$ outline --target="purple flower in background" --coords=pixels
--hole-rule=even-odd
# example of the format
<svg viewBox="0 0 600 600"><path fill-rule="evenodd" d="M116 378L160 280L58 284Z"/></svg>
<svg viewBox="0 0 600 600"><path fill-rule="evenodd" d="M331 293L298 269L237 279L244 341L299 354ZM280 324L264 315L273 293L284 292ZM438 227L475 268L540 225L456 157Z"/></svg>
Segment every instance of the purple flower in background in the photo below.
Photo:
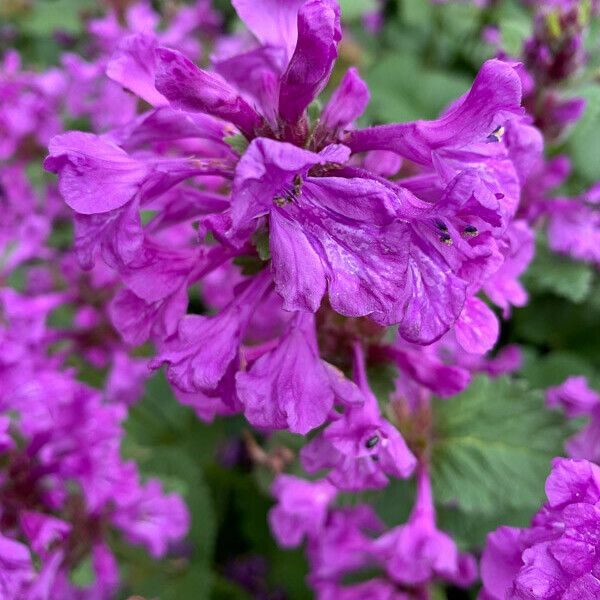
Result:
<svg viewBox="0 0 600 600"><path fill-rule="evenodd" d="M580 260L600 265L600 212L597 207L600 196L600 187L596 185L578 198L553 200L546 203L545 208L548 218L548 243L551 249L558 253L568 255L576 260Z"/></svg>
<svg viewBox="0 0 600 600"><path fill-rule="evenodd" d="M142 396L145 383L150 374L148 367L147 360L141 359L133 359L126 353L121 351L115 353L111 370L106 383L106 392L107 400L112 402L123 403L129 405L134 403Z"/></svg>
<svg viewBox="0 0 600 600"><path fill-rule="evenodd" d="M279 475L273 483L272 492L279 502L269 513L269 522L274 535L280 545L287 547L294 547L300 544L305 536L318 536L325 523L329 504L333 501L337 492L336 488L327 481L321 481L311 482L288 475Z"/></svg>
<svg viewBox="0 0 600 600"><path fill-rule="evenodd" d="M569 419L584 416L589 417L589 421L580 432L571 437L565 445L570 457L590 460L594 462L600 462L600 394L589 388L586 378L582 376L572 376L565 380L560 386L548 388L546 392L546 399L547 405L553 407L558 406L564 409L566 415Z"/></svg>
<svg viewBox="0 0 600 600"><path fill-rule="evenodd" d="M340 595L348 588L342 584L343 576L365 567L375 566L371 554L373 547L373 538L384 530L384 526L369 505L361 504L356 506L332 510L329 512L326 523L318 535L309 538L307 552L310 564L310 570L309 579L313 587L321 594L338 588Z"/></svg>
<svg viewBox="0 0 600 600"><path fill-rule="evenodd" d="M18 154L27 139L33 139L40 148L45 147L52 137L61 131L59 115L60 97L65 85L64 73L57 69L51 69L43 73L35 73L22 70L20 55L12 49L0 58L0 130L2 134L0 141L0 159L7 160Z"/></svg>

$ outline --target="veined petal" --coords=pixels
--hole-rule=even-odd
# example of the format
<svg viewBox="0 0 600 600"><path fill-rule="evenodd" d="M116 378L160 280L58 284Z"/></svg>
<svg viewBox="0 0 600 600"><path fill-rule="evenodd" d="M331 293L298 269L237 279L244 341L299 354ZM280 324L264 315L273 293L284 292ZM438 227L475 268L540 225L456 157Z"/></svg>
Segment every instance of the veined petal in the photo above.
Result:
<svg viewBox="0 0 600 600"><path fill-rule="evenodd" d="M245 415L254 426L275 429L288 429L295 433L304 434L322 424L333 406L334 394L329 385L328 375L318 353L316 343L314 317L307 313L298 313L276 349L260 357L247 372L241 372L236 376L238 393L241 401L245 407Z"/></svg>
<svg viewBox="0 0 600 600"><path fill-rule="evenodd" d="M221 76L200 69L182 54L177 51L159 47L156 51L157 60L156 85L159 92L165 96L174 107L193 112L204 112L231 122L236 126L250 139L254 137L256 129L260 127L262 120L256 112Z"/></svg>
<svg viewBox="0 0 600 600"><path fill-rule="evenodd" d="M285 49L286 64L291 57L296 46L298 35L298 11L307 0L232 0L233 5L240 18L248 28L264 46L273 46Z"/></svg>
<svg viewBox="0 0 600 600"><path fill-rule="evenodd" d="M282 78L279 101L279 114L290 124L296 123L304 111L312 101L323 89L327 83L337 56L337 45L341 38L339 7L336 3L326 0L308 0L298 11L298 38L294 53Z"/></svg>
<svg viewBox="0 0 600 600"><path fill-rule="evenodd" d="M155 74L156 62L155 51L157 47L157 42L155 36L143 34L137 34L123 38L106 67L106 73L109 78L135 94L153 106L160 106L168 104L167 99L156 90L155 83Z"/></svg>
<svg viewBox="0 0 600 600"><path fill-rule="evenodd" d="M71 132L52 138L49 147L50 153L44 162L45 169L59 174L59 189L67 204L77 212L83 214L105 213L121 207L135 196L150 170L146 164L132 158L119 147L91 133Z"/></svg>
<svg viewBox="0 0 600 600"><path fill-rule="evenodd" d="M460 148L472 143L484 141L489 135L511 117L522 114L521 103L521 82L516 69L508 63L497 60L488 60L481 68L470 91L460 99L444 114L438 119L433 121L418 121L400 124L383 125L357 131L350 134L346 143L355 152L370 150L391 150L419 164L431 165L431 152L449 147Z"/></svg>

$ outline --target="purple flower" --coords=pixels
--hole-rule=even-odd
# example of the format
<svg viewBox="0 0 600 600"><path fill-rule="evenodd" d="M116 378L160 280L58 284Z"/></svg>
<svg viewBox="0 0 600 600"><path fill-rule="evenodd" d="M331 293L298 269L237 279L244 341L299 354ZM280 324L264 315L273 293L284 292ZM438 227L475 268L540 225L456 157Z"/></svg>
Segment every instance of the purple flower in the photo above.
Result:
<svg viewBox="0 0 600 600"><path fill-rule="evenodd" d="M57 69L51 69L43 73L34 73L21 70L21 57L14 49L6 52L0 61L0 128L2 132L0 143L0 160L9 160L29 137L41 148L46 146L50 138L61 131L59 115L60 98L65 86L65 76Z"/></svg>
<svg viewBox="0 0 600 600"><path fill-rule="evenodd" d="M597 201L594 197L594 189L581 197L572 199L557 199L546 204L546 211L548 215L548 243L551 249L558 253L569 255L574 259L600 264L600 211L596 208Z"/></svg>
<svg viewBox="0 0 600 600"><path fill-rule="evenodd" d="M546 399L548 406L560 406L564 409L567 416L571 418L589 414L600 405L600 394L589 388L585 377L581 376L572 376L565 380L560 386L548 388L546 395Z"/></svg>
<svg viewBox="0 0 600 600"><path fill-rule="evenodd" d="M349 407L302 449L301 458L303 466L308 472L313 473L323 469L329 469L328 480L341 490L358 491L363 489L384 487L388 482L388 476L407 478L416 466L416 459L406 445L399 431L380 415L377 400L368 386L362 350L357 344L355 348L354 377L365 399L364 404Z"/></svg>
<svg viewBox="0 0 600 600"><path fill-rule="evenodd" d="M64 542L72 530L71 525L55 517L32 511L24 510L20 515L20 525L33 550L39 555L43 556L48 554L49 549L53 544Z"/></svg>
<svg viewBox="0 0 600 600"><path fill-rule="evenodd" d="M256 427L270 429L288 429L293 432L304 434L325 422L333 406L334 394L330 381L328 366L320 359L316 341L314 316L304 313L296 313L295 317L291 320L276 348L258 358L247 371L240 371L236 376L236 385L239 398L244 407L244 412L249 422Z"/></svg>
<svg viewBox="0 0 600 600"><path fill-rule="evenodd" d="M137 479L135 470L125 465L124 476L122 482L121 492L115 500L116 505L111 518L112 523L122 531L128 541L144 545L153 557L157 558L163 556L167 551L170 544L183 538L189 527L189 515L186 507L181 498L175 494L165 494L159 481L151 478L145 485L141 485Z"/></svg>
<svg viewBox="0 0 600 600"><path fill-rule="evenodd" d="M156 107L168 104L166 98L157 91L154 83L156 63L155 52L158 42L154 36L142 34L137 34L125 38L121 41L118 48L107 65L106 73L109 78L135 94L151 105Z"/></svg>
<svg viewBox="0 0 600 600"><path fill-rule="evenodd" d="M512 117L523 113L520 107L521 95L521 83L515 68L507 63L495 60L484 63L469 92L453 104L440 119L433 121L419 121L411 123L378 126L350 133L346 143L353 151L376 150L390 150L418 164L431 165L434 157L438 155L443 158L445 152L456 150L483 140Z"/></svg>
<svg viewBox="0 0 600 600"><path fill-rule="evenodd" d="M158 355L151 363L151 367L157 368L165 362L167 366L167 376L174 386L185 392L209 391L215 389L239 359L240 346L254 308L260 301L271 283L266 273L264 272L247 283L241 284L234 300L222 311L214 317L188 315L180 321L177 338L166 342Z"/></svg>
<svg viewBox="0 0 600 600"><path fill-rule="evenodd" d="M556 458L553 462L552 471L546 483L547 503L533 519L531 528L521 530L504 527L489 535L482 559L482 574L484 589L480 596L481 600L502 600L507 597L524 600L537 599L541 600L595 598L600 594L600 581L597 577L596 567L600 526L600 471L597 466L586 461Z"/></svg>
<svg viewBox="0 0 600 600"><path fill-rule="evenodd" d="M269 513L269 523L278 543L284 547L294 547L300 544L305 536L318 536L325 523L329 504L333 501L337 492L334 486L326 481L309 482L289 475L279 475L275 480L272 487L272 492L279 502Z"/></svg>
<svg viewBox="0 0 600 600"><path fill-rule="evenodd" d="M238 165L233 187L232 212L234 228L247 227L253 219L265 213L270 213L270 244L275 285L284 300L285 310L316 310L328 285L330 302L335 310L349 316L360 316L377 311L384 313L402 291L403 284L406 280L406 226L394 219L400 212L400 203L391 191L379 182L362 179L306 176L311 166L329 163L332 151L338 154L333 160L345 160L347 154L342 147L332 147L318 155L288 144L265 139L254 141ZM373 241L369 254L363 251L365 238Z"/></svg>
<svg viewBox="0 0 600 600"><path fill-rule="evenodd" d="M23 164L4 165L0 170L0 199L3 204L3 213L0 219L0 274L6 275L25 262L32 259L45 259L49 257L49 252L45 245L50 232L51 220L51 206L46 206L41 211L35 194L25 175L25 169Z"/></svg>
<svg viewBox="0 0 600 600"><path fill-rule="evenodd" d="M156 84L158 91L170 101L172 106L191 112L204 112L213 116L232 122L242 133L251 138L255 130L261 127L261 119L254 109L223 79L219 75L198 69L192 62L180 53L164 48L158 48L157 53L158 60L156 78Z"/></svg>
<svg viewBox="0 0 600 600"><path fill-rule="evenodd" d="M373 565L373 537L383 531L384 527L369 505L361 504L356 506L330 510L325 526L315 536L309 537L307 551L310 564L309 582L318 590L324 585L333 583L339 584L345 574Z"/></svg>
<svg viewBox="0 0 600 600"><path fill-rule="evenodd" d="M89 267L94 256L94 248L102 241L110 245L113 255L126 264L136 256L142 241L141 223L139 219L139 206L166 191L183 179L204 173L223 174L224 170L186 159L168 159L158 158L143 161L132 158L123 149L101 137L86 133L74 132L54 137L50 145L50 154L43 163L46 169L59 174L59 188L68 205L78 213L76 225L76 244L84 257L84 266Z"/></svg>
<svg viewBox="0 0 600 600"><path fill-rule="evenodd" d="M565 445L570 457L590 460L596 462L600 461L600 394L589 388L585 376L574 376L569 378L559 386L548 388L546 395L547 406L559 406L563 408L567 417L572 418L583 416L589 416L589 421L580 432L571 437Z"/></svg>
<svg viewBox="0 0 600 600"><path fill-rule="evenodd" d="M367 598L370 600L427 600L427 591L424 589L415 591L414 589L409 593L397 588L395 584L385 579L381 578L351 585L339 585L336 583L327 582L320 584L317 588L317 598L320 600L361 600Z"/></svg>
<svg viewBox="0 0 600 600"><path fill-rule="evenodd" d="M455 325L454 332L458 344L466 351L473 354L483 354L492 349L498 339L499 331L499 323L493 311L482 301L475 297L469 297L466 301L465 305L461 314Z"/></svg>
<svg viewBox="0 0 600 600"><path fill-rule="evenodd" d="M449 361L441 359L448 354L444 342L448 341L444 338L428 347L404 342L400 337L393 346L380 347L375 350L375 357L379 354L394 362L400 370L401 374L398 380L399 385L406 390L403 395L409 396L412 404L417 405L416 397L420 394L407 393L415 383L418 388L423 387L441 397L449 397L459 393L467 387L471 380L471 373L461 365L447 364Z"/></svg>
<svg viewBox="0 0 600 600"><path fill-rule="evenodd" d="M421 467L418 473L418 485L416 502L408 522L393 529L376 540L374 552L385 567L388 575L394 581L407 585L419 585L436 578L464 587L468 586L475 580L477 571L474 557L459 553L455 543L448 535L438 530L435 525L435 514L431 492L431 486L427 472Z"/></svg>
<svg viewBox="0 0 600 600"><path fill-rule="evenodd" d="M534 252L534 236L533 232L524 221L516 220L510 224L505 237L499 242L499 248L504 257L504 262L496 272L486 281L483 289L493 303L502 309L504 318L509 318L511 306L521 307L526 304L528 296L526 291L517 278L524 273L533 258Z"/></svg>
<svg viewBox="0 0 600 600"><path fill-rule="evenodd" d="M337 45L341 38L340 11L338 3L332 0L309 0L300 6L297 16L298 35L294 52L286 69L282 75L279 93L279 113L284 120L293 125L297 123L313 99L318 96L327 83L337 57Z"/></svg>
<svg viewBox="0 0 600 600"><path fill-rule="evenodd" d="M6 600L16 600L20 597L22 598L29 584L35 578L35 573L32 562L30 552L24 544L0 534L0 591Z"/></svg>
<svg viewBox="0 0 600 600"><path fill-rule="evenodd" d="M150 374L148 367L147 360L141 359L133 359L126 352L120 351L113 356L113 364L106 383L106 396L108 401L115 402L119 402L130 405L140 399L143 394L144 389L144 385Z"/></svg>

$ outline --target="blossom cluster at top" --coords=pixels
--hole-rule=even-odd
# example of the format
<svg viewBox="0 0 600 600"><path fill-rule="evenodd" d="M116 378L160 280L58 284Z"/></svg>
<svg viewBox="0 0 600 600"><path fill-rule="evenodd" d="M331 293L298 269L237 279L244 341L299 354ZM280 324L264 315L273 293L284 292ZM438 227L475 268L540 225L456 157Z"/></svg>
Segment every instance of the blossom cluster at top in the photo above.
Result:
<svg viewBox="0 0 600 600"><path fill-rule="evenodd" d="M482 65L470 88L436 119L362 127L360 120L369 102L369 89L354 66L332 77L343 33L337 0L231 0L246 29L225 36L220 31L220 17L205 0L180 10L163 29L148 3L132 4L121 21L114 12L89 23L89 60L65 52L61 68L39 74L22 71L16 52L6 53L0 72L0 157L0 198L7 208L0 221L0 282L25 271L24 292L0 288L0 596L4 598L112 598L119 585L118 569L108 543L108 529L162 557L187 532L189 516L179 495L165 493L157 480L141 481L136 465L120 458L121 423L152 371L163 368L176 397L205 421L239 413L262 434L280 430L308 436L299 456L306 478L279 473L271 488L277 503L268 516L273 533L282 548L306 543L312 589L320 600L425 600L434 581L467 588L478 579L477 561L437 527L430 466L431 398L457 395L479 371L493 377L519 368L520 350L510 345L490 358L501 328L494 306L505 320L528 299L519 279L533 258L535 229L546 229L551 250L600 264L597 186L575 199L550 197L569 171L565 158L544 159L544 139L553 139L582 114L583 102L559 99L552 86L573 74L586 58L577 42L582 28L577 7L558 2L559 37L541 10L521 63L501 53ZM548 392L548 405L564 405L568 416L591 415L589 425L566 446L574 460L556 461L548 483L548 502L526 531L502 528L490 536L482 560L483 600L595 598L600 586L594 555L598 526L598 474L587 460L598 460L598 395L577 377ZM346 493L386 487L390 479L415 476L417 492L407 523L388 530L368 504L340 507L335 500ZM388 362L398 369L394 390L382 403L369 387L368 369ZM25 166L48 143L44 168L57 175L57 183L35 191L25 178ZM87 555L92 555L95 579L89 588L74 588L68 573ZM81 382L77 357L109 373L102 391ZM73 249L55 244L49 235L55 224L73 221ZM59 112L89 119L91 131L62 131ZM61 305L72 305L75 317L66 327L54 325L50 317ZM376 573L367 581L348 583L363 570ZM207 58L197 34L213 41ZM401 433L407 420L415 426L406 440Z"/></svg>

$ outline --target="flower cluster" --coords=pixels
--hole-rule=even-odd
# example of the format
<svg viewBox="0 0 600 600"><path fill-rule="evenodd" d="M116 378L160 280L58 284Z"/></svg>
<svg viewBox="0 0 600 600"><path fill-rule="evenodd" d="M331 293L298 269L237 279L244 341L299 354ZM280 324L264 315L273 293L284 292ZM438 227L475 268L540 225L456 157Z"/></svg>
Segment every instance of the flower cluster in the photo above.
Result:
<svg viewBox="0 0 600 600"><path fill-rule="evenodd" d="M594 6L557 0L536 8L533 36L525 42L521 63L501 53L482 64L469 89L435 119L361 126L371 95L357 68L341 68L342 21L337 0L231 0L243 28L225 33L224 21L207 0L199 0L174 12L163 23L148 2L128 3L88 22L85 55L63 52L60 68L41 73L22 71L16 51L5 53L0 72L0 242L0 597L112 599L121 586L113 539L144 546L154 559L165 555L188 531L190 518L183 500L122 456L123 422L155 372L163 369L175 397L207 424L219 417L238 415L266 441L280 431L303 436L295 474L284 473L291 450L275 465L269 525L281 548L305 546L309 564L308 582L319 600L428 600L440 584L466 588L478 581L477 559L445 531L436 502L434 398L449 399L466 390L475 374L491 378L520 369L520 347L507 344L492 355L500 336L500 322L529 300L520 278L534 258L536 232L546 231L550 250L600 265L599 185L572 199L552 196L570 172L566 157L544 158L544 143L558 141L583 112L583 100L563 99L557 86L573 77L588 59L582 43ZM527 529L501 528L489 536L481 567L484 588L479 598L570 599L600 596L595 561L600 473L588 460L600 461L600 397L581 376L547 391L547 406L563 406L568 417L589 416L589 425L566 443L571 460L556 458L547 486L548 501ZM417 489L407 522L388 528L362 499L365 493L413 477ZM229 568L232 581L265 569L259 556ZM57 177L32 186L27 168L42 158L44 169ZM87 559L92 561L94 580L85 587L73 583L73 574ZM362 17L369 30L384 28L385 2ZM375 390L373 370L392 368L392 389ZM60 114L86 122L85 132L64 128ZM266 595L268 586L253 581L246 588ZM361 502L348 505L349 494L360 494Z"/></svg>
<svg viewBox="0 0 600 600"><path fill-rule="evenodd" d="M110 319L128 345L137 346L150 340L157 349L150 368L164 367L177 397L205 420L241 412L256 429L304 434L322 427L300 453L306 472L326 472L326 479L315 485L282 477L274 488L282 503L271 521L283 545L297 544L314 515L320 515L307 537L316 575L310 579L321 597L334 597L343 572L376 562L384 577L368 585L399 586L417 598L434 578L468 586L475 578L475 567L435 525L425 454L408 447L398 429L409 415L426 414L431 393L450 397L466 387L474 370L497 374L518 367L519 355L513 348L492 360L484 358L498 338L499 324L491 308L477 296L482 291L508 316L511 306L525 304L527 295L517 280L533 256L533 234L525 221L516 218L522 184L542 150L541 138L521 107L523 71L518 65L496 60L485 62L471 88L438 119L358 129L355 124L369 102L368 88L354 68L347 71L322 110L316 100L332 74L341 37L339 6L331 0L310 0L277 4L237 0L233 5L253 36L243 33L216 46L210 70L201 69L164 39L146 32L126 38L106 66L107 75L154 107L102 135L74 131L53 138L44 167L58 174L59 191L75 215L75 249L81 265L89 269L103 260L123 285L109 305ZM420 490L410 522L373 540L360 532L374 522L365 512L326 512L335 493L385 487L390 477L405 478L418 469ZM390 362L403 374L384 414L366 381L367 366ZM356 531L348 563L321 576L320 558L339 531ZM297 504L296 494L322 506L308 520L288 514L286 503ZM189 296L198 289L209 314L189 312ZM402 564L406 550L420 565ZM354 365L354 382L345 376Z"/></svg>
<svg viewBox="0 0 600 600"><path fill-rule="evenodd" d="M11 50L4 55L0 72L0 204L0 430L0 596L8 600L28 598L113 598L119 586L119 570L112 546L116 536L128 543L144 546L153 558L161 557L186 534L189 524L188 510L179 495L165 492L157 479L143 480L135 463L120 456L127 406L140 399L148 375L147 360L132 356L111 324L106 304L118 282L113 272L101 262L89 272L81 271L74 253L60 236L71 219L54 184L31 185L28 168L39 160L50 139L62 130L61 112L67 108L72 116L81 116L85 110L103 119L111 116L103 107L110 105L113 116L131 105L130 118L135 114L135 101L116 87L103 86L102 57L89 66L87 74L57 68L41 73L23 71L19 54ZM86 368L108 372L101 391L84 383ZM91 580L84 586L73 582L72 574L91 563ZM132 8L132 21L139 23L143 13L150 15L147 4ZM183 10L180 26L188 31L197 26ZM75 99L85 102L80 110L72 105ZM108 16L106 22L117 26L116 18ZM92 122L99 128L106 127L106 121ZM73 56L63 57L73 67ZM83 88L86 78L90 88Z"/></svg>
<svg viewBox="0 0 600 600"><path fill-rule="evenodd" d="M509 598L524 600L536 600L597 598L600 593L600 581L597 568L598 532L600 525L600 470L595 464L582 460L554 459L552 471L546 483L547 502L533 519L531 527L523 530L503 526L488 536L487 544L481 561L481 573L484 585L480 600L503 600Z"/></svg>

